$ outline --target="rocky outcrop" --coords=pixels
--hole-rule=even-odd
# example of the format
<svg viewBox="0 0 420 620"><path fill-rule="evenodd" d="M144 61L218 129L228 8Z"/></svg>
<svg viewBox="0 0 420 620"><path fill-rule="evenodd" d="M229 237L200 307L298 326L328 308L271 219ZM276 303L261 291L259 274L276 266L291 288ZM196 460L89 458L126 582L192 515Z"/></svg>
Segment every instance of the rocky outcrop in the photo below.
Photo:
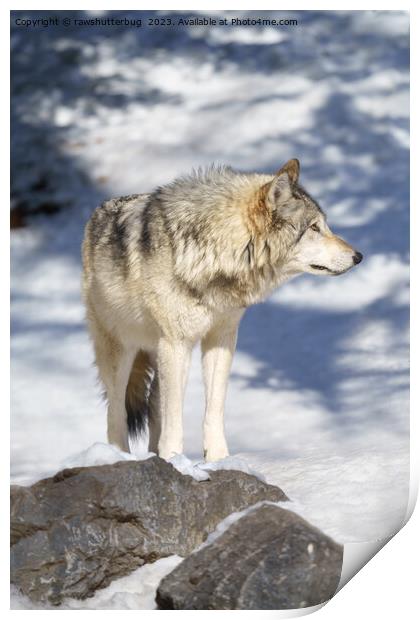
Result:
<svg viewBox="0 0 420 620"><path fill-rule="evenodd" d="M242 610L292 609L312 606L325 602L334 595L340 580L343 551L342 547L293 512L273 505L264 505L250 511L232 525L212 543L189 556L160 582L156 599L159 609Z"/></svg>
<svg viewBox="0 0 420 620"><path fill-rule="evenodd" d="M84 598L93 594L96 589L107 586L112 579L125 575L145 563L174 554L185 557L201 544L220 521L233 512L242 510L262 500L282 501L287 499L281 490L243 472L226 470L212 472L209 480L199 482L178 472L172 465L157 457L142 461L127 461L114 464L65 470L30 487L13 486L11 492L11 581L34 601L47 601L57 605L66 597Z"/></svg>

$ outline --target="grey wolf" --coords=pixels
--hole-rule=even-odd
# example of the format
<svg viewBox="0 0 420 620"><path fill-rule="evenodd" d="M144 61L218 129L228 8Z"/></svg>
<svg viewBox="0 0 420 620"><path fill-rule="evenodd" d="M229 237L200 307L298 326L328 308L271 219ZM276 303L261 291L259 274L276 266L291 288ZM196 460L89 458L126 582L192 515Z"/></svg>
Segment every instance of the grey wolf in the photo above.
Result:
<svg viewBox="0 0 420 620"><path fill-rule="evenodd" d="M229 167L213 166L174 180L150 193L123 197L107 201L95 210L86 226L83 244L83 293L89 330L94 346L96 364L108 398L108 440L123 450L129 451L129 437L142 432L148 425L150 450L167 459L183 451L182 408L191 352L195 343L201 342L202 362L206 397L203 430L204 458L213 462L228 455L224 429L224 403L231 364L236 344L238 325L247 307L262 301L276 288L303 272L321 276L336 276L346 272L362 260L362 255L329 229L324 212L299 182L299 161L292 158L275 175L238 173Z"/></svg>

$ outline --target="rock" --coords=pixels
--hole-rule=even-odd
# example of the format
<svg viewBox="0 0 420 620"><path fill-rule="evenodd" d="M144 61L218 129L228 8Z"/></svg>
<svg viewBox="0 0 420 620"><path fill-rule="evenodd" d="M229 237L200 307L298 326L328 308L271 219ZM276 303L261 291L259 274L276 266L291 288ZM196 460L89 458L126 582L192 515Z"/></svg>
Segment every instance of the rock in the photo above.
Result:
<svg viewBox="0 0 420 620"><path fill-rule="evenodd" d="M342 566L343 548L293 512L273 505L263 505L248 512L212 543L195 552L182 562L162 580L159 586L156 599L159 609L208 610L245 610L292 609L312 606L326 601L333 596L339 583Z"/></svg>
<svg viewBox="0 0 420 620"><path fill-rule="evenodd" d="M281 490L265 483L246 473L230 470L212 472L209 480L200 482L178 472L172 465L157 457L142 461L126 461L108 465L68 469L28 487L13 486L11 490L11 581L34 601L47 601L57 605L66 597L84 598L93 594L96 589L107 586L112 579L125 575L145 563L174 554L186 556L203 541L219 522L232 512L241 510L261 500L288 500Z"/></svg>

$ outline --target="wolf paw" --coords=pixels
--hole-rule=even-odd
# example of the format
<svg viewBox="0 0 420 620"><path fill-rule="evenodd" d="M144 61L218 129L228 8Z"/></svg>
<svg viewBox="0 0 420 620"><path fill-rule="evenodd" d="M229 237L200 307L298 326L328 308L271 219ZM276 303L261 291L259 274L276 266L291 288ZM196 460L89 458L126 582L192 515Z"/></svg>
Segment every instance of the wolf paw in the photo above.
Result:
<svg viewBox="0 0 420 620"><path fill-rule="evenodd" d="M227 446L225 445L223 446L216 446L209 448L204 448L204 457L206 462L212 462L217 461L229 456L229 452Z"/></svg>
<svg viewBox="0 0 420 620"><path fill-rule="evenodd" d="M166 443L160 442L158 448L158 453L159 457L164 458L162 459L168 460L174 457L183 453L183 449L182 442L172 443Z"/></svg>

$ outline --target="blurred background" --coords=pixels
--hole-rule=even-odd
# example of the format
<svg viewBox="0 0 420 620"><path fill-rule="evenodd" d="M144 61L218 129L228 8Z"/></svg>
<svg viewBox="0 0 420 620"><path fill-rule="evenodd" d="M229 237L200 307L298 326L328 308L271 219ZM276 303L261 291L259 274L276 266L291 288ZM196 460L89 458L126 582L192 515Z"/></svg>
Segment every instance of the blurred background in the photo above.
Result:
<svg viewBox="0 0 420 620"><path fill-rule="evenodd" d="M286 160L296 156L301 162L301 181L326 211L331 227L365 255L363 263L349 274L333 279L302 276L278 291L265 303L248 309L241 325L228 396L226 426L231 453L238 454L303 506L303 514L341 541L366 540L387 535L401 523L405 510L408 486L408 281L409 165L409 14L377 11L334 12L212 11L211 17L253 17L297 19L296 26L147 26L148 17L197 18L210 12L12 11L12 441L12 478L15 483L58 468L66 457L106 440L105 404L101 401L80 298L80 247L85 223L95 207L108 197L149 191L191 168L217 162L245 171L275 172ZM195 351L185 403L186 455L200 459L203 404L199 352ZM17 27L14 20L51 17L112 17L144 20L142 28L122 26Z"/></svg>

